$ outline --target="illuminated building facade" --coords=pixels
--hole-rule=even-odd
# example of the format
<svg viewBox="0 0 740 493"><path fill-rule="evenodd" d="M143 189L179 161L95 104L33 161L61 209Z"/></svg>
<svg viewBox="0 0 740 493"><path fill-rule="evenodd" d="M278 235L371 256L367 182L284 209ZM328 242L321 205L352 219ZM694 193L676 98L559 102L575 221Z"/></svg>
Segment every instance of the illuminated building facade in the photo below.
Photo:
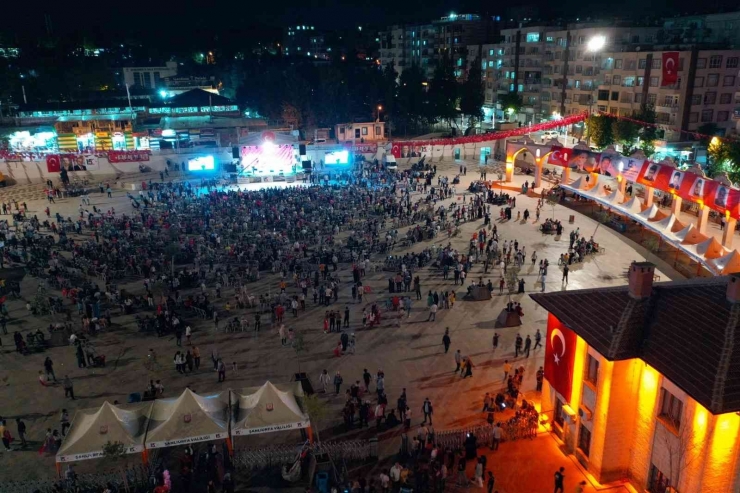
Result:
<svg viewBox="0 0 740 493"><path fill-rule="evenodd" d="M535 294L530 296L549 312L545 360L545 381L542 394L542 412L548 416L552 432L562 440L564 451L572 455L602 484L628 479L638 491L695 493L704 492L737 492L740 488L738 433L740 429L740 338L740 275L653 284L654 266L649 263L633 263L629 270L629 286Z"/></svg>

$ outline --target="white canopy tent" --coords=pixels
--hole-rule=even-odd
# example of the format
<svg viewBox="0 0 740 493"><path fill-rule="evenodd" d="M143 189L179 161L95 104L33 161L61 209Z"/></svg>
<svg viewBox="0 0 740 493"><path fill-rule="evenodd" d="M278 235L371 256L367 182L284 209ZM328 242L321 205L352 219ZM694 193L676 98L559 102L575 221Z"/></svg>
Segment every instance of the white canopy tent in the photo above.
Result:
<svg viewBox="0 0 740 493"><path fill-rule="evenodd" d="M148 423L148 419L153 403L149 402L118 406L106 402L99 408L77 410L68 433L56 457L56 462L67 462L93 459L103 457L104 446L109 442L113 443L119 442L124 445L126 454L138 453L144 451L144 442Z"/></svg>
<svg viewBox="0 0 740 493"><path fill-rule="evenodd" d="M203 395L196 394L187 388L178 398L159 399L154 402L151 412L145 443L147 449L167 447L190 443L222 439L227 439L229 419L228 413L229 403L229 391Z"/></svg>
<svg viewBox="0 0 740 493"><path fill-rule="evenodd" d="M708 263L711 269L715 271L716 274L721 275L728 275L736 272L740 272L740 254L737 250L733 250L722 257L710 260Z"/></svg>
<svg viewBox="0 0 740 493"><path fill-rule="evenodd" d="M231 435L236 436L249 435L306 428L310 426L309 418L302 408L299 401L304 395L299 381L289 385L276 386L269 382L258 388L243 389L238 392L232 391L232 402L234 406L234 417L231 428Z"/></svg>

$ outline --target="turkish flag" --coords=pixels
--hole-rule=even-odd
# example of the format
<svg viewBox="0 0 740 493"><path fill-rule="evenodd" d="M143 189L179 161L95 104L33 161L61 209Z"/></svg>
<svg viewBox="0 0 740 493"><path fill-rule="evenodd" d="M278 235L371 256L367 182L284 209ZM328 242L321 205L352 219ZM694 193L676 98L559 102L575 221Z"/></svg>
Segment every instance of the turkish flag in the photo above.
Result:
<svg viewBox="0 0 740 493"><path fill-rule="evenodd" d="M571 156L570 149L557 146L553 146L550 153L548 157L547 163L560 166L567 167L569 160Z"/></svg>
<svg viewBox="0 0 740 493"><path fill-rule="evenodd" d="M678 79L679 61L679 52L664 52L662 55L662 79L661 86L668 86L676 83Z"/></svg>
<svg viewBox="0 0 740 493"><path fill-rule="evenodd" d="M576 349L577 338L575 333L566 327L552 314L548 314L547 334L545 356L544 375L553 388L567 400L571 400L571 390L572 386L574 357Z"/></svg>
<svg viewBox="0 0 740 493"><path fill-rule="evenodd" d="M47 169L47 173L59 173L61 170L61 161L59 155L46 155Z"/></svg>
<svg viewBox="0 0 740 493"><path fill-rule="evenodd" d="M398 160L401 156L401 146L398 142L394 142L391 149L391 154Z"/></svg>

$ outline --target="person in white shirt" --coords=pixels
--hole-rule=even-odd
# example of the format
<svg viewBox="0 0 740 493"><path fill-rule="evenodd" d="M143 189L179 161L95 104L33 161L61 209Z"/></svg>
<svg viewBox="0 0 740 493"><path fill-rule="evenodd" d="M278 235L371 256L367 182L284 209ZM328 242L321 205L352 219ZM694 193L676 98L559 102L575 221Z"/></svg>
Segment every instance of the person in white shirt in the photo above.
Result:
<svg viewBox="0 0 740 493"><path fill-rule="evenodd" d="M397 461L392 468L391 466L390 473L390 478L393 484L393 491L398 491L400 487L400 481L402 468Z"/></svg>

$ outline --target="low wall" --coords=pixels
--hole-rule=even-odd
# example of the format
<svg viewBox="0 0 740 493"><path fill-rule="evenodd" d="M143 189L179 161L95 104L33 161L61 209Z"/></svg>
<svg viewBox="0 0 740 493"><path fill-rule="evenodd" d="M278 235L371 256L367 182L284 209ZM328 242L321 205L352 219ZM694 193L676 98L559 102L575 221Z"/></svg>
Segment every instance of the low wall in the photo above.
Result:
<svg viewBox="0 0 740 493"><path fill-rule="evenodd" d="M216 148L214 149L182 150L178 153L173 151L153 151L149 161L143 161L120 163L112 163L102 157L97 159L98 165L83 171L76 171L70 172L70 177L84 177L93 182L127 174L137 173L141 164L149 167L156 172L164 170L168 160L173 163L178 163L182 166L189 159L201 156L213 155L218 167L232 162L231 148ZM8 181L8 185L21 184L43 183L49 179L56 180L60 177L58 172L48 173L46 159L42 161L0 161L0 170Z"/></svg>

